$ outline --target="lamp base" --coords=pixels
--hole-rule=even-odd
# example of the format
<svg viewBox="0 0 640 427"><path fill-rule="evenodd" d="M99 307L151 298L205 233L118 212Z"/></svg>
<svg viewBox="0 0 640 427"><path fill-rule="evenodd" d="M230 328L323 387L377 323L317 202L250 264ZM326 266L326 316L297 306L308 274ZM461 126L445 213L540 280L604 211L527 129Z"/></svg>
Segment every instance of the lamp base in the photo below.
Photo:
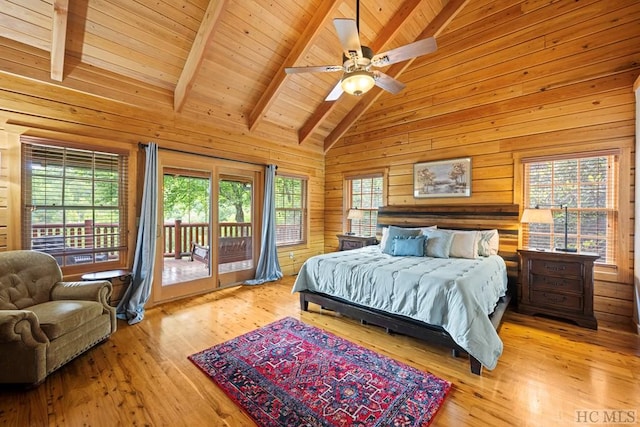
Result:
<svg viewBox="0 0 640 427"><path fill-rule="evenodd" d="M555 248L556 251L568 252L575 253L577 252L577 249L575 248Z"/></svg>

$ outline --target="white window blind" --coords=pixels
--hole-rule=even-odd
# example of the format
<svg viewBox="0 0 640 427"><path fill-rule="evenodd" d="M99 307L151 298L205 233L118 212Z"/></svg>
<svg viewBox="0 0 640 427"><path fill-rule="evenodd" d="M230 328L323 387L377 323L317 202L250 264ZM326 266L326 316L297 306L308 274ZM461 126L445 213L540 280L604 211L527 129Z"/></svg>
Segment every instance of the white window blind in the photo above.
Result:
<svg viewBox="0 0 640 427"><path fill-rule="evenodd" d="M383 205L383 173L376 173L359 176L347 177L349 196L349 205L346 209L356 208L363 211L363 218L349 221L350 225L350 232L363 236L375 236L376 232L378 207Z"/></svg>
<svg viewBox="0 0 640 427"><path fill-rule="evenodd" d="M584 252L595 252L601 256L596 262L602 264L615 264L616 252L616 243L615 239L618 220L618 176L618 156L614 153L592 153L581 156L577 155L561 157L528 159L523 160L525 168L524 187L524 208L538 207L552 209L554 224L528 224L523 227L523 244L528 247L551 249L565 247L565 211L562 206L567 206L567 225L568 247Z"/></svg>
<svg viewBox="0 0 640 427"><path fill-rule="evenodd" d="M306 179L290 176L278 175L275 179L276 241L276 245L290 245L304 243L306 239L305 227L306 191Z"/></svg>
<svg viewBox="0 0 640 427"><path fill-rule="evenodd" d="M127 155L79 149L47 144L38 139L23 137L22 152L23 247L49 253L54 256L61 266L84 264L88 265L125 259L127 228Z"/></svg>

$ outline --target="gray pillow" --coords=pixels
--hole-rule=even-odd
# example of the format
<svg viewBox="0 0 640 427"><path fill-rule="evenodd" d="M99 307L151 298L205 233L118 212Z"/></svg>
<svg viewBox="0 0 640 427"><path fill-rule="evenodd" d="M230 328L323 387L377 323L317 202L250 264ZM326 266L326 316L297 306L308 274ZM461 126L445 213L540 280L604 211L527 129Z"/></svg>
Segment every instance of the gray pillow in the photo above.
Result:
<svg viewBox="0 0 640 427"><path fill-rule="evenodd" d="M425 234L427 235L426 252L426 256L437 258L449 258L450 250L453 238L453 233L441 230L430 230Z"/></svg>
<svg viewBox="0 0 640 427"><path fill-rule="evenodd" d="M382 252L387 253L385 254L393 255L393 240L397 237L402 237L404 238L409 237L413 237L417 236L421 234L421 229L408 229L400 227L393 226L389 226L388 229L389 229L387 238L385 244L382 248Z"/></svg>

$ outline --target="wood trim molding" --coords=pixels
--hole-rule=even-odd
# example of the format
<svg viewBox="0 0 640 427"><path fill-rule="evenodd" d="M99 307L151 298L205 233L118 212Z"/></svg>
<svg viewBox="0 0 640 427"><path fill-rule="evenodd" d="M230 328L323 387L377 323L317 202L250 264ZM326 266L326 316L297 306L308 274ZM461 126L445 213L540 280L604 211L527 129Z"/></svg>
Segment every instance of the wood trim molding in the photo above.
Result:
<svg viewBox="0 0 640 427"><path fill-rule="evenodd" d="M626 142L617 140L615 141L598 141L598 146L602 151L611 150L619 150L619 160L618 221L617 234L616 238L618 250L622 253L633 245L630 239L632 200L631 202L629 191L623 191L631 187L631 175L627 172L631 170L630 160L633 141ZM629 257L623 256L619 253L617 257L617 263L615 268L595 265L595 280L600 281L626 283L631 283L633 279ZM535 150L514 153L514 202L522 204L523 194L523 185L524 168L522 160L528 158L533 157ZM579 144L556 147L546 147L546 153L550 156L554 156L581 152ZM534 154L539 157L539 150ZM517 243L521 247L522 241Z"/></svg>

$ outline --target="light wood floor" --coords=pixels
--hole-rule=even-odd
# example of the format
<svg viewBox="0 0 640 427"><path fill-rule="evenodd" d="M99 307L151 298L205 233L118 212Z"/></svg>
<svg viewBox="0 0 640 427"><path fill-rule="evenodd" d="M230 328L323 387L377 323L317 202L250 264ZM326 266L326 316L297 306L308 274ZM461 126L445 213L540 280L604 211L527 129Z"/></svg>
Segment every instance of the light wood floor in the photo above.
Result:
<svg viewBox="0 0 640 427"><path fill-rule="evenodd" d="M186 356L286 316L297 318L420 369L429 371L452 382L453 389L434 421L434 426L572 426L587 425L585 414L602 423L606 416L603 410L635 413L635 424L640 424L640 342L638 335L603 329L592 331L561 322L508 313L500 333L506 348L495 371L484 370L482 377L470 375L467 358L452 358L447 349L431 346L407 337L388 335L375 326L366 326L311 305L310 312L300 312L297 295L290 292L294 277L288 277L278 282L254 287L237 287L148 309L144 322L134 326L121 323L116 334L107 341L58 370L36 389L24 391L7 388L0 389L0 425L15 426L135 426L248 426L255 425Z"/></svg>

